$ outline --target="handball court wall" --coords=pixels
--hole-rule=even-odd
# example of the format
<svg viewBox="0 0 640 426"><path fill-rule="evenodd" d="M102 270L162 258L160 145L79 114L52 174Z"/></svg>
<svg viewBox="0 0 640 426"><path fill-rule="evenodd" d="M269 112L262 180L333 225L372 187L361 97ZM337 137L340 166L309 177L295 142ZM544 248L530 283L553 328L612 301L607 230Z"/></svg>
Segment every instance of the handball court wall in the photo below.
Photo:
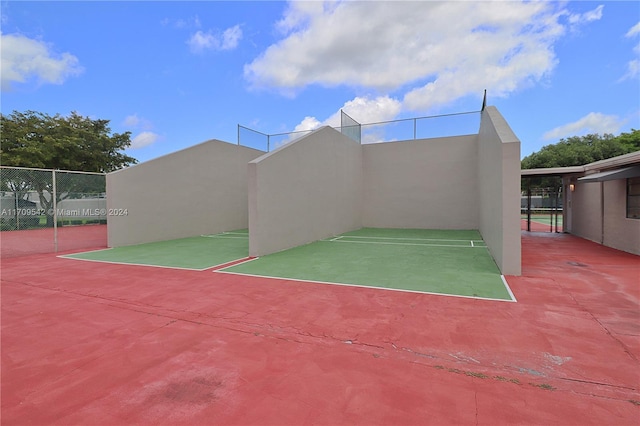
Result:
<svg viewBox="0 0 640 426"><path fill-rule="evenodd" d="M478 163L479 223L479 230L500 270L505 275L521 275L520 198L520 142L504 118L494 106L488 106L482 111L480 128L478 136Z"/></svg>
<svg viewBox="0 0 640 426"><path fill-rule="evenodd" d="M211 140L201 144L108 174L106 179L108 208L126 212L126 216L108 216L108 247L114 247L168 240L246 228L248 224L247 189L247 163L265 152L217 140Z"/></svg>
<svg viewBox="0 0 640 426"><path fill-rule="evenodd" d="M363 178L361 145L330 127L323 127L302 138L281 147L249 163L249 256L260 256L316 241L362 227L362 198Z"/></svg>
<svg viewBox="0 0 640 426"><path fill-rule="evenodd" d="M249 256L260 256L309 243L363 227L451 229L479 229L503 274L520 275L520 142L495 107L488 107L482 112L479 134L361 145L329 127L323 127L268 154L219 141L213 141L108 175L107 184L110 207L128 207L136 212L165 204L175 207L176 199L166 199L161 204L150 194L166 186L182 191L179 201L193 208L187 216L159 212L150 220L147 215L109 218L109 246L115 246L249 228ZM181 176L186 168L190 170L188 176Z"/></svg>

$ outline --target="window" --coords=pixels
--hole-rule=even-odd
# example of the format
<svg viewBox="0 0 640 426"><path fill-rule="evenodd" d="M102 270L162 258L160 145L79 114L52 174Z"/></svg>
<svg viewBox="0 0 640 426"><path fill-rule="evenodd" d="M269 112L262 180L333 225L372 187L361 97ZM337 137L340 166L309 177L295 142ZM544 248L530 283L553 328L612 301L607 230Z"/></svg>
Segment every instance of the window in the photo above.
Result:
<svg viewBox="0 0 640 426"><path fill-rule="evenodd" d="M633 178L627 178L627 211L626 218L640 219L640 177Z"/></svg>

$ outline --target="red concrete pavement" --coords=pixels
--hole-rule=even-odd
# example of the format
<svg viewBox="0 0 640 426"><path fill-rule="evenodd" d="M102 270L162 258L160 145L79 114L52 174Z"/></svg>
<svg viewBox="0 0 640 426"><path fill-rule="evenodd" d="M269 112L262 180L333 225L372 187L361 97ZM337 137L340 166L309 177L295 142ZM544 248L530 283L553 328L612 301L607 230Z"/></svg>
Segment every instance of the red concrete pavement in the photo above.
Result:
<svg viewBox="0 0 640 426"><path fill-rule="evenodd" d="M640 317L640 258L565 234L523 234L523 277L507 277L518 303L499 302L238 276L226 274L85 262L58 258L49 254L2 259L2 342L2 425L249 424L384 424L405 425L486 424L637 425L640 421Z"/></svg>

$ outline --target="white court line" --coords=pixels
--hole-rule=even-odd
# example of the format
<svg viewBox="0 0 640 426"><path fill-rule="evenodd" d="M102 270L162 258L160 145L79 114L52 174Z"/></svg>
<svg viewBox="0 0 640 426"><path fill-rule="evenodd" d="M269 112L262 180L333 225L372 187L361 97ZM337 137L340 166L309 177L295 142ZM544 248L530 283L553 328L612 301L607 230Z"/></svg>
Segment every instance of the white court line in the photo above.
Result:
<svg viewBox="0 0 640 426"><path fill-rule="evenodd" d="M215 273L221 273L233 275L247 276L259 278L273 279L291 281L306 283L310 283L341 286L362 288L378 290L392 291L419 294L423 294L471 299L482 300L505 302L515 302L515 298L512 300L483 297L459 295L453 294L432 292L413 290L391 288L378 286L372 286L356 284L350 284L331 282L280 277L242 273L225 271L226 268L213 271Z"/></svg>
<svg viewBox="0 0 640 426"><path fill-rule="evenodd" d="M74 260L90 262L103 263L118 265L138 266L159 268L172 269L186 270L193 271L204 271L231 262L226 262L216 265L210 266L200 269L196 268L192 268L173 266L160 265L146 264L136 263L122 262L102 260L90 259L85 259L81 258L69 257L72 255L60 255L56 257ZM96 251L102 251L101 249Z"/></svg>
<svg viewBox="0 0 640 426"><path fill-rule="evenodd" d="M253 261L259 259L259 257L249 257L247 258L243 258L244 260L240 262L236 263L233 264L221 269L212 271L213 272L217 272L222 271L225 269L245 264ZM227 263L231 263L235 261L230 261L232 262L227 262ZM227 264L225 263L224 263L220 265L222 265Z"/></svg>
<svg viewBox="0 0 640 426"><path fill-rule="evenodd" d="M235 236L224 234L216 234L212 235L200 235L201 237L210 238L232 239L248 239L248 235L246 234L235 234L238 235L247 235L245 236Z"/></svg>
<svg viewBox="0 0 640 426"><path fill-rule="evenodd" d="M394 245L413 246L436 247L447 247L470 248L488 248L485 246L469 246L465 245L443 244L415 243L403 243L393 242L371 241L352 241L332 239L333 240L319 240L325 242L331 242L346 243L359 244L382 245ZM451 240L454 241L465 241L463 240Z"/></svg>
<svg viewBox="0 0 640 426"><path fill-rule="evenodd" d="M469 242L471 243L471 247L474 247L474 241L472 240Z"/></svg>
<svg viewBox="0 0 640 426"><path fill-rule="evenodd" d="M344 237L342 236L338 236L336 237L335 237L331 239L327 240L331 242L333 241L336 241Z"/></svg>
<svg viewBox="0 0 640 426"><path fill-rule="evenodd" d="M159 268L172 269L195 271L204 271L231 263L241 260L246 258L244 257L224 262L203 268L192 268L175 266L159 265L148 264L127 262L122 262L103 260L91 259L75 258L70 254L68 255L60 255L56 257L68 259L83 261L100 263L104 263L118 265L123 265L138 266ZM238 265L246 262L239 262ZM246 261L254 260L256 259L249 259ZM89 252L81 252L84 253L91 253ZM98 251L104 251L102 250L95 250Z"/></svg>
<svg viewBox="0 0 640 426"><path fill-rule="evenodd" d="M77 252L75 253L69 253L65 255L58 255L55 257L65 258L63 257L81 254L90 253L95 253L100 252L113 250L113 247L109 247L109 248L93 250Z"/></svg>
<svg viewBox="0 0 640 426"><path fill-rule="evenodd" d="M501 277L503 284L504 284L507 291L512 299L513 302L517 302L517 300L515 296L509 286L504 275L501 275Z"/></svg>
<svg viewBox="0 0 640 426"><path fill-rule="evenodd" d="M341 237L348 238L371 239L380 239L401 240L405 240L428 241L470 241L465 239L447 239L427 238L395 237L382 237L366 236L344 235L339 236ZM477 240L472 240L477 242L484 241L481 239Z"/></svg>

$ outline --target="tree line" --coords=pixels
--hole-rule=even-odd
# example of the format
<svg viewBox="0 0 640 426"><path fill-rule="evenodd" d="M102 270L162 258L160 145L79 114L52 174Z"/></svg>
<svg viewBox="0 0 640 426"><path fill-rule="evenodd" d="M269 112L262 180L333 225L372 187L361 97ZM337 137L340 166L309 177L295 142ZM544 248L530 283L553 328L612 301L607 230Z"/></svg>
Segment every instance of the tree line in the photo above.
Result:
<svg viewBox="0 0 640 426"><path fill-rule="evenodd" d="M20 112L15 111L9 115L0 114L0 165L11 166L106 173L137 163L136 159L122 152L131 145L130 132L112 133L107 120L85 117L74 112L67 116L57 115L52 116L44 113L32 111Z"/></svg>
<svg viewBox="0 0 640 426"><path fill-rule="evenodd" d="M610 134L590 134L583 136L574 136L561 140L554 144L547 145L538 151L523 158L521 164L521 169L545 168L579 166L640 150L640 130L633 129L628 133L622 133L617 136Z"/></svg>

